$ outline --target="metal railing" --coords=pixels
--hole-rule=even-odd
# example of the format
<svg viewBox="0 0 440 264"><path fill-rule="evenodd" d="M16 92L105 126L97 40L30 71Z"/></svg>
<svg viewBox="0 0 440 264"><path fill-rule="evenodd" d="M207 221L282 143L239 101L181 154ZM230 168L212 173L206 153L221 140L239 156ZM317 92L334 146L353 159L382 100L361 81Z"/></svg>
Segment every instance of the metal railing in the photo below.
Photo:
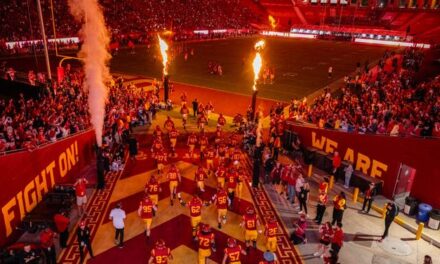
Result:
<svg viewBox="0 0 440 264"><path fill-rule="evenodd" d="M286 124L291 125L310 128L327 131L331 131L350 134L368 135L372 136L396 138L408 138L429 139L440 139L440 137L430 136L405 135L402 135L392 136L388 134L376 133L367 133L369 132L363 133L359 133L340 130L339 129L323 128L318 127L316 124L308 122L295 120L288 120L287 119Z"/></svg>
<svg viewBox="0 0 440 264"><path fill-rule="evenodd" d="M11 150L0 152L0 157L3 156L14 154L22 152L27 151L31 152L37 150L44 148L50 145L58 143L76 136L87 133L92 130L94 129L90 127L72 134L70 134L55 141L54 142L50 141L38 145L37 144L35 148L29 149L24 148Z"/></svg>

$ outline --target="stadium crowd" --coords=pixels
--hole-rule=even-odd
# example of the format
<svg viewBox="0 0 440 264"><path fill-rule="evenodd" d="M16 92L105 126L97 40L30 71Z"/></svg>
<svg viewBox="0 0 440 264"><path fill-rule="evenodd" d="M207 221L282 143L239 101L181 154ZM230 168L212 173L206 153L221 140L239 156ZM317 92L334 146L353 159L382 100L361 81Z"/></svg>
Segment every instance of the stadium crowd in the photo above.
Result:
<svg viewBox="0 0 440 264"><path fill-rule="evenodd" d="M71 69L68 65L64 81L59 84L54 84L50 92L40 94L40 98L27 98L22 94L16 99L0 98L0 152L24 149L31 150L45 143L53 142L91 127L87 104L88 97L83 88L84 75L82 71ZM114 78L108 83L109 91L109 97L106 111L105 128L103 135L104 142L111 147L113 142L120 143L132 124L150 124L158 106L158 90L149 92L138 89L132 84L124 85L122 78ZM35 74L31 71L28 79L33 80Z"/></svg>
<svg viewBox="0 0 440 264"><path fill-rule="evenodd" d="M32 98L26 99L22 93L18 99L6 99L4 98L0 100L0 152L19 149L27 149L31 150L37 146L49 142L53 142L70 134L86 129L89 125L89 118L87 108L87 97L83 92L81 86L82 76L75 73L70 75L71 80L55 87L56 96L48 95L42 95L41 98Z"/></svg>
<svg viewBox="0 0 440 264"><path fill-rule="evenodd" d="M353 78L345 77L345 85L340 91L333 94L327 89L309 106L306 100L293 100L290 109L291 118L316 124L320 128L332 129L363 134L379 134L395 136L417 136L428 137L432 136L440 137L440 80L439 76L430 81L416 82L415 76L423 60L423 52L412 48L406 50L401 54L385 53L378 66L371 69L366 68L362 71L358 70L358 74Z"/></svg>
<svg viewBox="0 0 440 264"><path fill-rule="evenodd" d="M175 31L202 29L247 28L252 20L253 16L249 9L239 5L236 0L228 0L224 1L220 0L199 1L195 0L181 1L174 1L170 0L162 1L134 0L130 0L131 3L116 1L109 1L103 5L108 24L111 28L113 32L144 32L159 31L172 28ZM120 21L120 13L129 14L123 18L127 21Z"/></svg>
<svg viewBox="0 0 440 264"><path fill-rule="evenodd" d="M242 6L235 0L219 0L199 1L195 0L181 1L166 0L162 1L134 0L124 1L111 0L102 2L106 23L114 39L119 40L125 40L133 38L140 42L144 41L145 37L139 38L139 34L145 34L145 32L155 32L170 29L177 33L176 38L185 39L194 37L186 33L196 29L238 29L249 28L250 23L256 19L247 7ZM23 1L7 0L0 9L0 21L2 25L0 29L0 53L6 53L10 48L6 47L6 42L13 41L27 41L41 38L36 3L31 1ZM78 35L79 26L69 12L67 0L53 1L57 37L74 37ZM45 28L48 38L54 38L51 7L51 1L42 1L42 8L43 16L45 20ZM30 48L31 44L25 43L13 48ZM42 50L41 42L35 45L37 50ZM62 46L77 46L72 43L66 43ZM206 35L200 35L196 37L206 37Z"/></svg>

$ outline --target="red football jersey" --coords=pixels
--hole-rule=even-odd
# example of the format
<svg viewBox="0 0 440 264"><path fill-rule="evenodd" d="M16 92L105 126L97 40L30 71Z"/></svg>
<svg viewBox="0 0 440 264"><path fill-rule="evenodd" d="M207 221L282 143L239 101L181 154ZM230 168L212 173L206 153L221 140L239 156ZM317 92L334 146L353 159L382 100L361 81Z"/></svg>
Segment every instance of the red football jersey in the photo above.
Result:
<svg viewBox="0 0 440 264"><path fill-rule="evenodd" d="M205 136L201 136L199 141L201 146L206 146L208 143L208 138Z"/></svg>
<svg viewBox="0 0 440 264"><path fill-rule="evenodd" d="M159 126L157 126L153 133L154 136L159 137L162 135L162 132Z"/></svg>
<svg viewBox="0 0 440 264"><path fill-rule="evenodd" d="M178 179L178 173L177 169L175 169L171 168L168 172L167 175L167 179L170 181L177 181Z"/></svg>
<svg viewBox="0 0 440 264"><path fill-rule="evenodd" d="M167 119L165 122L164 127L168 129L169 130L173 128L174 128L174 123L171 119Z"/></svg>
<svg viewBox="0 0 440 264"><path fill-rule="evenodd" d="M231 172L233 173L228 173L226 177L227 185L228 188L232 188L232 189L236 188L237 184L238 176L236 172Z"/></svg>
<svg viewBox="0 0 440 264"><path fill-rule="evenodd" d="M143 200L140 202L141 212L140 217L143 219L151 219L153 216L153 204L151 200L145 201L147 200Z"/></svg>
<svg viewBox="0 0 440 264"><path fill-rule="evenodd" d="M256 230L257 226L257 218L255 214L252 215L246 214L243 217L244 225L246 230Z"/></svg>
<svg viewBox="0 0 440 264"><path fill-rule="evenodd" d="M271 238L276 236L277 230L278 228L277 223L269 223L267 224L266 225L265 232L266 237Z"/></svg>
<svg viewBox="0 0 440 264"><path fill-rule="evenodd" d="M212 232L205 234L204 233L199 231L197 235L198 241L199 250L200 249L210 249L211 247L211 241L215 240L214 239L214 235Z"/></svg>
<svg viewBox="0 0 440 264"><path fill-rule="evenodd" d="M157 162L162 163L167 161L167 153L163 151L159 151L156 155L155 157L157 161Z"/></svg>
<svg viewBox="0 0 440 264"><path fill-rule="evenodd" d="M207 159L214 159L215 155L215 150L213 148L209 148L207 151L206 156Z"/></svg>
<svg viewBox="0 0 440 264"><path fill-rule="evenodd" d="M195 177L197 181L204 181L207 176L205 171L202 169L198 169L195 174Z"/></svg>
<svg viewBox="0 0 440 264"><path fill-rule="evenodd" d="M155 248L151 251L151 255L153 258L153 263L156 264L166 264L168 263L168 259L170 255L170 249L165 247L166 248L160 249Z"/></svg>
<svg viewBox="0 0 440 264"><path fill-rule="evenodd" d="M179 134L177 130L174 128L169 132L169 136L171 139L175 139L177 138Z"/></svg>
<svg viewBox="0 0 440 264"><path fill-rule="evenodd" d="M146 190L147 189L149 194L154 195L159 194L160 188L160 184L156 181L152 182L154 181L149 181L146 186Z"/></svg>
<svg viewBox="0 0 440 264"><path fill-rule="evenodd" d="M190 135L188 138L188 145L195 145L197 142L197 137L194 135Z"/></svg>
<svg viewBox="0 0 440 264"><path fill-rule="evenodd" d="M161 148L162 150L162 145L161 141L157 140L155 140L153 144L153 151L156 152L160 150Z"/></svg>
<svg viewBox="0 0 440 264"><path fill-rule="evenodd" d="M219 166L215 174L217 178L224 178L226 173L226 170L224 166Z"/></svg>
<svg viewBox="0 0 440 264"><path fill-rule="evenodd" d="M189 109L185 106L183 107L182 107L180 111L182 115L183 114L188 114L189 113Z"/></svg>
<svg viewBox="0 0 440 264"><path fill-rule="evenodd" d="M242 249L240 245L236 245L235 247L229 247L225 248L224 253L225 251L225 255L227 255L227 261L228 259L230 263L232 262L236 262L240 261L240 257Z"/></svg>
<svg viewBox="0 0 440 264"><path fill-rule="evenodd" d="M198 118L198 123L200 124L208 122L207 121L205 116L203 115Z"/></svg>
<svg viewBox="0 0 440 264"><path fill-rule="evenodd" d="M219 153L226 153L226 145L223 143L219 144L219 145L218 149Z"/></svg>
<svg viewBox="0 0 440 264"><path fill-rule="evenodd" d="M196 217L201 215L202 201L199 199L193 199L188 202L188 206L190 210L190 216L192 217Z"/></svg>
<svg viewBox="0 0 440 264"><path fill-rule="evenodd" d="M232 157L233 157L233 160L236 161L240 160L241 154L242 153L238 150L235 150Z"/></svg>
<svg viewBox="0 0 440 264"><path fill-rule="evenodd" d="M228 203L228 196L226 192L224 191L219 191L215 196L215 202L218 209L227 209Z"/></svg>

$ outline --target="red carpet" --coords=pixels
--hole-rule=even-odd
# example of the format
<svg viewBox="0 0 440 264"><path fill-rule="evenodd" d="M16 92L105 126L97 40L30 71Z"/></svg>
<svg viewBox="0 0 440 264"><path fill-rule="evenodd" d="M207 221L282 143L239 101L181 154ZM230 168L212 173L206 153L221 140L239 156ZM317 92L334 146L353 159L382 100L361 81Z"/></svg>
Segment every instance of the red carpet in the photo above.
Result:
<svg viewBox="0 0 440 264"><path fill-rule="evenodd" d="M154 241L160 238L167 241L167 246L171 248L171 250L179 246L184 245L197 251L197 245L192 240L191 228L178 228L179 232L176 232L176 227L190 226L190 218L184 215L180 215L156 227L152 233L151 238L147 241L144 235L139 235L132 239L125 242L125 247L122 249L115 247L98 256L93 259L88 261L88 263L118 263L125 264L147 263ZM212 253L210 259L220 263L223 257L223 253L224 247L227 243L227 238L230 237L222 232L214 230L216 245L217 243L217 251ZM258 263L262 256L262 252L258 250L251 250L249 255L243 257L242 262L244 264L253 264ZM239 243L244 249L245 245L240 242ZM175 261L171 263L180 263Z"/></svg>
<svg viewBox="0 0 440 264"><path fill-rule="evenodd" d="M117 203L121 202L127 214L138 210L139 203L144 196L144 192L142 191L130 196L125 198L111 203L108 210L104 215L109 215L111 210L115 207ZM196 185L194 181L188 179L183 177L182 182L179 189L180 192L189 194L191 195L196 192ZM234 201L234 205L233 212L239 214L243 214L246 208L253 204L243 199L236 198ZM203 201L210 201L212 197L216 192L216 189L205 185L205 192L199 196ZM169 197L170 195L169 187L168 182L161 183L162 192L159 195L159 200L161 200ZM106 218L104 218L103 224L104 224L110 221ZM178 202L173 206L181 206ZM169 207L170 210L174 207Z"/></svg>
<svg viewBox="0 0 440 264"><path fill-rule="evenodd" d="M117 174L113 172L106 176L107 182L105 191L96 192L94 196L90 198L87 220L92 230L91 236L94 241L99 226L109 223L108 217L109 211L114 207L116 202L122 202L124 210L128 214L137 210L140 201L143 196L143 191L127 194L128 196L120 200L109 203L111 197L117 181L122 178L128 179L137 174L155 170L155 162L151 159L148 147L151 143L151 135L137 135L140 143L140 150L147 154L149 158L141 157L135 161L127 161L124 171ZM90 263L146 263L149 257L152 242L146 243L143 233L127 241L123 250L112 246L88 262ZM196 246L192 241L191 237L190 218L184 214L173 218L166 219L164 223L152 229L151 236L151 241L155 241L159 236L165 240L169 247L175 248L182 244L197 251ZM281 263L302 263L293 245L289 243L287 231L281 226L278 236L278 249L277 254ZM255 190L251 189L252 198L262 221L269 215L277 215L267 196L262 189ZM79 257L78 246L74 235L69 242L69 248L63 251L59 259L59 263L79 263ZM215 231L218 248L217 252L212 255L212 260L220 263L223 256L223 249L226 245L228 235L220 231ZM183 157L187 150L184 140L179 140L177 147L178 158L170 159L168 163L183 161L197 165L201 164L199 159L191 159ZM191 179L182 177L182 183L179 191L192 195L196 190L196 183ZM261 259L262 251L254 252L242 259L242 263L256 264ZM241 216L245 208L253 203L247 201L236 199L233 211ZM160 179L163 191L160 195L160 199L167 199L169 195L168 183L164 179ZM206 185L206 190L201 199L210 200L216 189ZM251 166L246 158L245 166L248 176L252 173ZM143 186L147 180L145 176L145 182L139 183ZM176 202L174 207L182 206ZM245 188L250 188L247 183ZM172 210L171 206L166 210ZM183 263L178 261L172 263Z"/></svg>

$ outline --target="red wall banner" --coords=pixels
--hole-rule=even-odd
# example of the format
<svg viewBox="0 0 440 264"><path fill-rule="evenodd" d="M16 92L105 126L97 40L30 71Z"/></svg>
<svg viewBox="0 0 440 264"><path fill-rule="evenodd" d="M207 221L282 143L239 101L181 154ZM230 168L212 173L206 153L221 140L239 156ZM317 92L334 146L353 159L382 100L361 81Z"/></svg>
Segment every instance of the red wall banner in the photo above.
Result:
<svg viewBox="0 0 440 264"><path fill-rule="evenodd" d="M436 139L407 138L373 135L362 135L322 129L301 126L289 124L289 129L297 133L305 146L318 148L328 153L332 153L337 150L343 159L352 161L356 170L362 171L369 176L381 178L384 182L383 190L385 197L392 198L393 192L401 163L416 169L415 179L411 191L411 195L423 202L427 203L437 208L440 208L440 195L438 195L438 191L440 184L440 167L438 163L440 155L440 140Z"/></svg>
<svg viewBox="0 0 440 264"><path fill-rule="evenodd" d="M0 183L0 204L2 215L0 222L0 245L4 244L7 240L7 238L24 217L28 213L32 211L43 198L44 195L50 191L55 184L64 183L72 183L77 175L93 158L94 153L93 148L95 136L93 129L62 140L58 142L42 147L31 152L26 151L10 154L0 157L0 166L1 170Z"/></svg>

